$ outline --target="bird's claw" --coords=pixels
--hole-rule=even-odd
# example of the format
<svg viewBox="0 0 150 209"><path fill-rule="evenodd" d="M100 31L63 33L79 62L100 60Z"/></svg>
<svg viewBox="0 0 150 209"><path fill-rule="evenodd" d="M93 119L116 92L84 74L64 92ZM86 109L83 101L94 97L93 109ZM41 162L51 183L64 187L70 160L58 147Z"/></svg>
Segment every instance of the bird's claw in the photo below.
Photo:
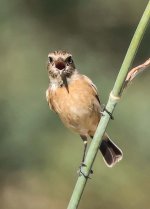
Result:
<svg viewBox="0 0 150 209"><path fill-rule="evenodd" d="M114 120L114 118L111 112L109 112L106 108L104 104L101 112L100 112L103 117L104 115L104 110L110 117L110 119Z"/></svg>
<svg viewBox="0 0 150 209"><path fill-rule="evenodd" d="M87 167L87 165L82 162L80 166L79 167L78 171L76 172L80 175L79 176L83 175L86 179L91 179L91 177L89 177L89 175L84 174L83 170L82 172L82 167ZM93 174L93 170L92 171L91 169L90 174Z"/></svg>

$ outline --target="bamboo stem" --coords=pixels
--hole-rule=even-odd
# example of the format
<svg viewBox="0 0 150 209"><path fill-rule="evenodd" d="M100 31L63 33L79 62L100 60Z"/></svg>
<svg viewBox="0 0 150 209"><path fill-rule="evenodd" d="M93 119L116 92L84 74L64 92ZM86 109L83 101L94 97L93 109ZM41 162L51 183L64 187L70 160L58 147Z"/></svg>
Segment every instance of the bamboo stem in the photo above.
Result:
<svg viewBox="0 0 150 209"><path fill-rule="evenodd" d="M150 1L149 1L137 28L133 37L126 55L123 62L119 73L112 91L110 94L107 105L106 106L107 110L111 113L113 113L114 109L120 98L124 85L125 80L130 66L131 65L143 36L147 25L150 19ZM88 151L87 154L85 161L86 167L83 167L83 171L84 175L79 176L76 184L71 198L67 209L76 209L78 206L82 195L86 184L88 179L89 178L85 178L85 176L89 176L94 161L99 148L99 145L101 141L103 134L104 134L108 124L110 117L107 112L104 111L104 115L101 119L95 134Z"/></svg>

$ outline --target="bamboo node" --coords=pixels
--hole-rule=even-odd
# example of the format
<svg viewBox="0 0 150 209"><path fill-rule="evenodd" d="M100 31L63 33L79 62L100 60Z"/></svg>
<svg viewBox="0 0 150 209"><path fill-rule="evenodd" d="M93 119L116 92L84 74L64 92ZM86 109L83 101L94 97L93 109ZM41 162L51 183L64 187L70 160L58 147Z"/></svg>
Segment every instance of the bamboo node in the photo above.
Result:
<svg viewBox="0 0 150 209"><path fill-rule="evenodd" d="M110 94L110 98L113 100L117 100L116 101L120 100L120 97L118 96L114 96L113 92L111 90Z"/></svg>

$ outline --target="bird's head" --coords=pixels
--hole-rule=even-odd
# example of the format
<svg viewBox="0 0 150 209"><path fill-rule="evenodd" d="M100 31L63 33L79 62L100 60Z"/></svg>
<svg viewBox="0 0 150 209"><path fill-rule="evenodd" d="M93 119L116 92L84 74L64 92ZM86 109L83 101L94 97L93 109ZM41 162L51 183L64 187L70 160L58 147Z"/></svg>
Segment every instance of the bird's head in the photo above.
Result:
<svg viewBox="0 0 150 209"><path fill-rule="evenodd" d="M65 51L55 51L48 54L48 63L47 67L48 73L50 80L53 79L62 78L63 80L64 76L66 78L70 78L71 76L75 71L75 66L73 61L72 56L71 54Z"/></svg>

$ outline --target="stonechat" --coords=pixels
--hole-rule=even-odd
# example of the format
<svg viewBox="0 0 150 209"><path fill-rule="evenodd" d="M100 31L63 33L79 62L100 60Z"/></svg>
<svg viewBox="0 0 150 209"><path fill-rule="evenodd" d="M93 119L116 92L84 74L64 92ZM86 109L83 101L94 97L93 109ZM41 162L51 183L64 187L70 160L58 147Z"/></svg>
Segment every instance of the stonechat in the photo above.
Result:
<svg viewBox="0 0 150 209"><path fill-rule="evenodd" d="M93 138L95 132L102 115L101 113L102 111L101 103L99 97L96 86L93 83L87 76L80 74L76 68L71 54L65 51L60 50L48 54L48 63L47 68L50 81L49 87L46 92L46 98L50 109L56 112L66 127L70 129L79 134L84 143L84 151L82 161L83 165L85 157L87 145L87 138ZM120 148L118 148L114 142L110 139L106 132L101 142L99 148L103 156L105 162L108 167L112 167L119 161L122 159L123 154Z"/></svg>

